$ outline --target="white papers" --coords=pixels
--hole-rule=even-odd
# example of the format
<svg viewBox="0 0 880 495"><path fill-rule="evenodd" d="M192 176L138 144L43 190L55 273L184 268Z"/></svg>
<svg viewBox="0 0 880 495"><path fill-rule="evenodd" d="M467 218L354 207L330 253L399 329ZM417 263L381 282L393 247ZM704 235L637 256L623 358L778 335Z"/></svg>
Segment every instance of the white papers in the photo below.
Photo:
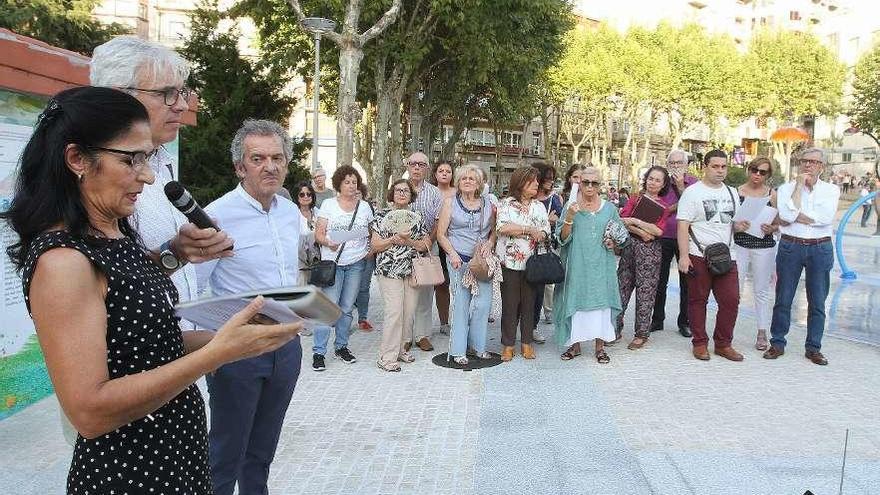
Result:
<svg viewBox="0 0 880 495"><path fill-rule="evenodd" d="M572 186L569 197L567 201L569 203L576 200L579 190L579 183L573 183Z"/></svg>
<svg viewBox="0 0 880 495"><path fill-rule="evenodd" d="M755 223L753 220L758 216L769 201L769 197L756 198L754 197L746 197L741 205L736 208L736 212L733 219L734 222L745 220Z"/></svg>
<svg viewBox="0 0 880 495"><path fill-rule="evenodd" d="M241 298L222 301L214 301L210 304L205 304L187 307L176 307L176 315L192 322L201 328L216 330L223 326L233 315L247 306L253 300L250 298ZM269 317L280 323L288 323L302 320L299 316L283 303L269 298L264 298L264 304L259 313Z"/></svg>
<svg viewBox="0 0 880 495"><path fill-rule="evenodd" d="M761 229L761 224L771 224L776 217L777 213L777 209L769 206L765 204L762 209L756 217L750 221L750 227L745 232L757 238L762 238L766 235Z"/></svg>
<svg viewBox="0 0 880 495"><path fill-rule="evenodd" d="M331 231L327 232L327 237L336 244L340 244L357 239L362 239L368 237L369 234L367 228L356 228L351 230Z"/></svg>

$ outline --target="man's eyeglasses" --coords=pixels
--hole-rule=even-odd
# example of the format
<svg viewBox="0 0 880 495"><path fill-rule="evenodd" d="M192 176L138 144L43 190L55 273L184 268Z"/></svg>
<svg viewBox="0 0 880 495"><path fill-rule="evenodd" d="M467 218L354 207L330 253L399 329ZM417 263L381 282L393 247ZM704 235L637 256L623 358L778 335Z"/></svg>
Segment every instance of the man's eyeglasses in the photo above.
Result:
<svg viewBox="0 0 880 495"><path fill-rule="evenodd" d="M762 176L768 176L770 172L769 171L769 170L764 169L760 169L756 167L749 167L748 169L750 173L754 174L758 174Z"/></svg>
<svg viewBox="0 0 880 495"><path fill-rule="evenodd" d="M671 166L682 166L687 165L687 162L683 160L679 160L675 161L667 161L667 164Z"/></svg>
<svg viewBox="0 0 880 495"><path fill-rule="evenodd" d="M803 159L803 158L799 160L799 164L803 166L819 166L823 165L823 162L819 160L809 159Z"/></svg>
<svg viewBox="0 0 880 495"><path fill-rule="evenodd" d="M420 168L424 168L428 167L428 164L424 162L410 162L409 165L415 167Z"/></svg>
<svg viewBox="0 0 880 495"><path fill-rule="evenodd" d="M150 89L131 87L125 88L126 89L163 95L165 105L172 106L176 104L181 96L187 101L193 92L190 88L184 87L180 88Z"/></svg>
<svg viewBox="0 0 880 495"><path fill-rule="evenodd" d="M137 151L129 151L103 147L93 146L89 146L88 149L92 150L103 151L126 156L129 158L127 165L134 169L141 169L147 166L149 160L157 154L158 149L155 149L149 152Z"/></svg>
<svg viewBox="0 0 880 495"><path fill-rule="evenodd" d="M584 187L588 187L598 188L601 186L601 182L597 181L592 181L582 180L581 182L581 186Z"/></svg>

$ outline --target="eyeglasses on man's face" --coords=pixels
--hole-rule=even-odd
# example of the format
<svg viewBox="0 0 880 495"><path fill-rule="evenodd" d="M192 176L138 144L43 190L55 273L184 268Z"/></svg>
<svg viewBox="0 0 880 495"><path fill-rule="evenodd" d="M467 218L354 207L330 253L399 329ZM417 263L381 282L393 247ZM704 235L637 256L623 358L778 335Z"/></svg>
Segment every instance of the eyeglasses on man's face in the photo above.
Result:
<svg viewBox="0 0 880 495"><path fill-rule="evenodd" d="M151 89L132 87L127 87L126 89L162 95L163 96L165 105L172 106L176 104L181 96L183 97L184 101L188 101L192 93L193 93L191 89L186 87L178 88Z"/></svg>
<svg viewBox="0 0 880 495"><path fill-rule="evenodd" d="M427 168L428 166L428 164L424 162L410 162L409 165L410 166L417 168Z"/></svg>
<svg viewBox="0 0 880 495"><path fill-rule="evenodd" d="M812 159L806 158L801 158L798 163L802 166L822 166L823 162L819 160Z"/></svg>
<svg viewBox="0 0 880 495"><path fill-rule="evenodd" d="M768 176L770 172L769 171L768 169L761 169L757 167L749 167L748 169L751 174L758 174L762 176Z"/></svg>
<svg viewBox="0 0 880 495"><path fill-rule="evenodd" d="M687 161L683 160L669 160L671 161L667 161L667 165L672 166L682 166L687 165Z"/></svg>
<svg viewBox="0 0 880 495"><path fill-rule="evenodd" d="M128 160L123 162L133 169L138 170L145 168L148 164L148 161L158 153L158 148L148 152L138 151L131 151L95 146L89 146L88 149L95 151L102 151L124 156L128 157Z"/></svg>

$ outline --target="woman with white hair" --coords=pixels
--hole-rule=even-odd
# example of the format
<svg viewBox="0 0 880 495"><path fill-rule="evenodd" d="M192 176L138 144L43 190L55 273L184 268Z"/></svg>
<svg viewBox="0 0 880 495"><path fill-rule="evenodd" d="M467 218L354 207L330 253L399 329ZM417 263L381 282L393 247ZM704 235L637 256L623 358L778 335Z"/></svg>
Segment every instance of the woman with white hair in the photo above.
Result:
<svg viewBox="0 0 880 495"><path fill-rule="evenodd" d="M478 250L484 258L491 257L495 239L494 227L495 214L488 198L482 194L483 182L479 167L472 165L463 165L456 170L454 184L458 191L453 197L446 198L441 209L437 229L437 241L447 256L448 270L450 277L450 290L452 294L452 322L448 355L458 364L463 366L468 364L466 353L468 345L474 349L478 358L485 359L490 357L486 350L489 313L492 305L493 285L492 280L478 280L470 270L469 263Z"/></svg>

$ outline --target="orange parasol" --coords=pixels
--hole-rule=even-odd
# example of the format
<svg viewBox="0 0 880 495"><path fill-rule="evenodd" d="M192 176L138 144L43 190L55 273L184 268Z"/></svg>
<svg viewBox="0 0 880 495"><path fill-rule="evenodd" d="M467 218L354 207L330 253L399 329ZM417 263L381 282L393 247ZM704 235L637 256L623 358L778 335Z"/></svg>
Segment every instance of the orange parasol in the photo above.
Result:
<svg viewBox="0 0 880 495"><path fill-rule="evenodd" d="M809 134L802 129L795 127L780 127L771 134L770 139L771 141L786 142L792 142L809 141L811 138Z"/></svg>

